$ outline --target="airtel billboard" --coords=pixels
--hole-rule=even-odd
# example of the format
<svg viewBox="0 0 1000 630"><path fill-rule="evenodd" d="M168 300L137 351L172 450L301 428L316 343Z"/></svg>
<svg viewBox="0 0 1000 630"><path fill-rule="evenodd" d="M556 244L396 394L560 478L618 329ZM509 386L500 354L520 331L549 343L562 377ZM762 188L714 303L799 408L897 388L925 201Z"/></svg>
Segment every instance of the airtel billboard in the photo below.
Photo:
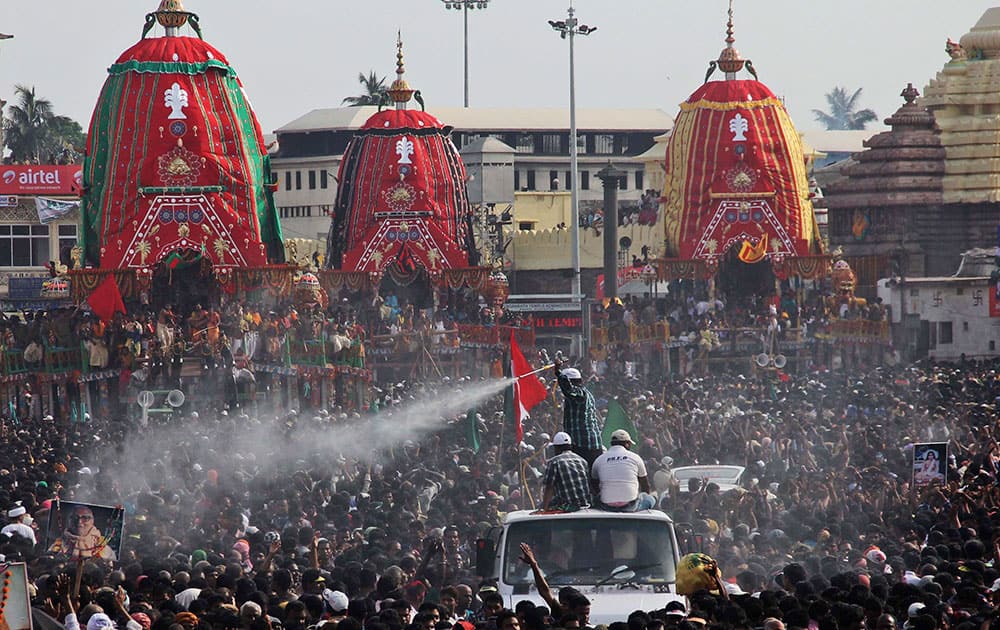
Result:
<svg viewBox="0 0 1000 630"><path fill-rule="evenodd" d="M82 165L5 165L0 167L0 195L11 195L28 196L37 195L60 196L80 196L82 188Z"/></svg>

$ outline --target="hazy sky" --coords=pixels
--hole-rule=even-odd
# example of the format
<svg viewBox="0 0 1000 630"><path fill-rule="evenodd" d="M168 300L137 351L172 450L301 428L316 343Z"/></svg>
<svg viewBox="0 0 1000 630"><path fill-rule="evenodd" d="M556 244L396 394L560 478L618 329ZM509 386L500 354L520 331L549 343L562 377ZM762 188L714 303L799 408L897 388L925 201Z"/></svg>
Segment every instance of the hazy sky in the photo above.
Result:
<svg viewBox="0 0 1000 630"><path fill-rule="evenodd" d="M357 73L375 69L381 76L394 73L395 30L403 30L409 83L422 91L429 105L462 105L462 12L446 9L439 0L185 0L186 8L200 15L206 39L227 55L241 77L266 133L315 108L338 106L342 98L358 93ZM862 104L884 118L902 103L898 94L909 80L921 90L946 62L945 39L961 37L996 0L736 0L736 47L754 62L761 80L785 100L796 125L802 129L817 128L810 109L825 108L824 94L834 85L864 88ZM660 108L674 116L678 105L701 83L709 60L716 58L723 45L727 0L575 0L581 22L600 27L596 33L576 41L578 107ZM86 128L108 66L139 38L145 13L155 9L158 0L42 0L4 0L0 12L0 32L13 33L16 39L0 42L0 97L10 100L16 82L36 86L39 94L52 100L57 112L78 119ZM487 10L470 12L471 105L476 106L566 107L568 103L568 47L546 22L565 17L568 0L491 0Z"/></svg>

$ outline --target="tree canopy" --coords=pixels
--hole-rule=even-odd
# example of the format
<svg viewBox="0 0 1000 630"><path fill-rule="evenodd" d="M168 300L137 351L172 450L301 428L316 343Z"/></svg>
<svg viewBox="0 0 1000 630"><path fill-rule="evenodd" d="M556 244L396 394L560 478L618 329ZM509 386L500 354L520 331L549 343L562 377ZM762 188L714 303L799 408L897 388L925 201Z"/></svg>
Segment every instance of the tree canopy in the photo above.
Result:
<svg viewBox="0 0 1000 630"><path fill-rule="evenodd" d="M869 108L856 110L862 91L861 87L849 95L847 89L839 85L825 95L830 111L825 111L816 109L812 110L817 121L823 124L827 130L860 130L865 129L868 123L877 120L877 114Z"/></svg>
<svg viewBox="0 0 1000 630"><path fill-rule="evenodd" d="M379 78L373 69L368 75L361 73L358 74L358 80L363 88L363 93L359 95L347 97L342 100L342 104L345 104L351 107L370 105L377 105L381 103L388 88L385 83L387 78L383 77Z"/></svg>
<svg viewBox="0 0 1000 630"><path fill-rule="evenodd" d="M51 101L37 95L35 86L16 85L15 89L16 103L8 105L3 121L4 143L11 153L10 157L13 162L35 162L40 163L73 162L78 156L86 142L86 135L79 123L65 116L56 115Z"/></svg>

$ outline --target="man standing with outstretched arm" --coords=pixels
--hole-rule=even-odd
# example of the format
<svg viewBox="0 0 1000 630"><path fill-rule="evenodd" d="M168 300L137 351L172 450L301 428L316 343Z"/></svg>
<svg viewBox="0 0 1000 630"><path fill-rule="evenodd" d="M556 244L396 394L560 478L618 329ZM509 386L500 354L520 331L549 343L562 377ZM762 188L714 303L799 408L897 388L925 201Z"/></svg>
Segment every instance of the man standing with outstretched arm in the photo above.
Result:
<svg viewBox="0 0 1000 630"><path fill-rule="evenodd" d="M589 467L603 451L601 440L601 430L598 421L595 399L589 390L583 386L581 373L577 368L564 367L565 363L557 359L554 367L564 399L564 422L563 429L570 437L573 451L585 459Z"/></svg>

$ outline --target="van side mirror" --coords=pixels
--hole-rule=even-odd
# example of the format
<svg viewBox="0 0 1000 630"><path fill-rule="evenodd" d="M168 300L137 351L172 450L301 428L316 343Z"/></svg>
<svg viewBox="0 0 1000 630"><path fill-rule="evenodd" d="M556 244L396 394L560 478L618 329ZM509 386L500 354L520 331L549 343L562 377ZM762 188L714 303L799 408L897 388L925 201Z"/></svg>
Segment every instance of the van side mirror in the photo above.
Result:
<svg viewBox="0 0 1000 630"><path fill-rule="evenodd" d="M494 542L487 538L480 538L476 540L476 552L475 557L476 575L485 578L493 576L495 568L495 556L496 550Z"/></svg>

